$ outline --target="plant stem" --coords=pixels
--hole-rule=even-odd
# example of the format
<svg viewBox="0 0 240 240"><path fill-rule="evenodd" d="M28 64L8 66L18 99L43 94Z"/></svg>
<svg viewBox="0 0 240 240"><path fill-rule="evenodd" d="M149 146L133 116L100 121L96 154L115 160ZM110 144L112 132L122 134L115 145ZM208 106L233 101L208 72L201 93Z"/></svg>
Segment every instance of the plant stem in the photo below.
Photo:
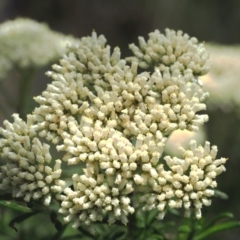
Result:
<svg viewBox="0 0 240 240"><path fill-rule="evenodd" d="M195 221L194 217L191 217L190 223L192 231L190 232L187 238L187 240L193 240L195 233Z"/></svg>

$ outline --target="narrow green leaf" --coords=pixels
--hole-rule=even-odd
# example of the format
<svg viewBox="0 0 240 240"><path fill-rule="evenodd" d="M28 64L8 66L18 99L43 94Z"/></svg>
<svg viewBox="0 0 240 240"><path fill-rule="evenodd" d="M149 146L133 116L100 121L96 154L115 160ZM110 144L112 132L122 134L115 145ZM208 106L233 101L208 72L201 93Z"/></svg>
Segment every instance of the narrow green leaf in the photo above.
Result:
<svg viewBox="0 0 240 240"><path fill-rule="evenodd" d="M147 226L151 225L154 220L156 220L156 216L160 213L156 210L151 210L153 211L149 211L146 218L146 224Z"/></svg>
<svg viewBox="0 0 240 240"><path fill-rule="evenodd" d="M204 230L210 227L211 227L216 224L216 222L221 220L224 219L230 219L234 217L234 215L232 213L228 212L223 212L221 213L212 219L209 223L207 222L205 226L204 224L202 229Z"/></svg>
<svg viewBox="0 0 240 240"><path fill-rule="evenodd" d="M70 240L83 239L81 235L77 234L69 236L67 236L62 238L61 240Z"/></svg>
<svg viewBox="0 0 240 240"><path fill-rule="evenodd" d="M162 235L153 234L151 235L150 236L145 239L147 240L165 240L165 237L161 236Z"/></svg>
<svg viewBox="0 0 240 240"><path fill-rule="evenodd" d="M126 231L119 231L115 232L115 233L110 236L112 237L108 236L110 237L106 239L108 239L111 240L109 239L118 240L122 240L126 239L126 235L127 235Z"/></svg>
<svg viewBox="0 0 240 240"><path fill-rule="evenodd" d="M204 239L209 236L222 231L228 230L233 228L240 227L240 222L234 221L231 221L227 222L219 224L207 229L207 230L201 233L195 237L194 238L193 240L200 240Z"/></svg>
<svg viewBox="0 0 240 240"><path fill-rule="evenodd" d="M102 231L103 232L99 232L98 234L100 238L97 238L95 235L94 239L98 239L119 240L125 240L126 238L127 232L127 228L124 226L120 226L115 224L111 225L105 225L103 229L100 223L100 225L98 224Z"/></svg>
<svg viewBox="0 0 240 240"><path fill-rule="evenodd" d="M9 226L12 228L17 232L17 228L15 226L16 223L19 223L27 219L27 218L31 218L30 217L39 213L41 212L39 211L33 211L35 212L26 213L17 217L10 221Z"/></svg>
<svg viewBox="0 0 240 240"><path fill-rule="evenodd" d="M146 227L145 222L145 220L143 216L142 215L138 215L140 216L137 216L136 220L136 224L137 228L145 228Z"/></svg>
<svg viewBox="0 0 240 240"><path fill-rule="evenodd" d="M170 228L174 227L176 223L173 221L169 221L165 223L155 223L154 221L154 223L151 227L154 233L156 233L162 235L164 231L165 231Z"/></svg>
<svg viewBox="0 0 240 240"><path fill-rule="evenodd" d="M178 216L179 218L180 214L179 211L177 209L171 208L170 207L166 210L168 210L168 212L175 216Z"/></svg>
<svg viewBox="0 0 240 240"><path fill-rule="evenodd" d="M88 231L83 228L84 227L79 226L78 229L78 231L84 235L90 237L88 238L94 239L94 235L93 235Z"/></svg>
<svg viewBox="0 0 240 240"><path fill-rule="evenodd" d="M222 199L227 200L228 199L228 195L225 193L219 190L214 190L214 197L218 197Z"/></svg>
<svg viewBox="0 0 240 240"><path fill-rule="evenodd" d="M125 234L113 240L126 240L127 236L126 232Z"/></svg>
<svg viewBox="0 0 240 240"><path fill-rule="evenodd" d="M25 206L21 205L17 203L12 202L10 201L0 200L0 205L16 210L23 212L30 213L28 212L32 212L33 211L29 208Z"/></svg>
<svg viewBox="0 0 240 240"><path fill-rule="evenodd" d="M189 227L191 226L185 225L183 225L178 228L178 232L183 233L189 233L193 230Z"/></svg>

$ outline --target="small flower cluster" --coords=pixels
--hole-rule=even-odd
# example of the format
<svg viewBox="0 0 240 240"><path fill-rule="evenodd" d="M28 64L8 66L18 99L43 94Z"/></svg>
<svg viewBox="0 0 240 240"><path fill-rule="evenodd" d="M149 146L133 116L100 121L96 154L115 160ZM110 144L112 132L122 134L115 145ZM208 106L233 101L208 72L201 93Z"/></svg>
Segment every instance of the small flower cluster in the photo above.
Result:
<svg viewBox="0 0 240 240"><path fill-rule="evenodd" d="M12 189L12 194L14 198L22 197L24 201L28 202L32 199L36 200L38 199L42 199L45 205L50 205L52 194L54 192L62 192L65 182L59 179L62 173L61 166L61 160L56 160L53 169L50 165L52 158L49 151L49 145L41 142L36 136L36 132L31 126L31 119L26 123L16 114L13 115L14 120L13 124L5 120L4 123L6 130L0 127L0 135L5 138L0 139L0 147L1 157L6 158L8 163L0 167L0 178L2 181L0 185L0 189L5 190Z"/></svg>
<svg viewBox="0 0 240 240"><path fill-rule="evenodd" d="M22 18L17 18L17 19L4 22L0 26L0 79L4 78L9 71L17 67L21 69L28 68L33 68L43 66L50 62L59 58L62 54L66 52L66 43L73 44L79 41L70 36L65 36L62 34L53 31L49 29L47 25L36 22L34 20Z"/></svg>
<svg viewBox="0 0 240 240"><path fill-rule="evenodd" d="M187 34L185 34L181 31L176 32L167 28L165 31L165 35L161 33L157 30L149 34L149 38L147 43L143 37L139 37L139 43L140 47L138 47L134 44L130 44L130 48L133 52L135 56L127 59L130 61L137 61L140 67L144 69L154 66L161 68L166 66L170 68L170 70L174 72L176 70L184 75L191 73L195 76L200 76L206 74L209 70L209 66L206 65L206 61L208 60L208 54L206 54L204 44L197 44L198 40L194 37L190 38Z"/></svg>
<svg viewBox="0 0 240 240"><path fill-rule="evenodd" d="M2 189L17 185L12 180L16 174L21 176L21 158L27 156L21 154L34 154L27 162L29 166L34 162L38 167L32 173L37 191L37 196L44 195L45 183L50 193L55 192L54 196L61 204L59 212L65 215L64 220L73 222L75 229L82 224L92 227L92 223L101 220L106 216L110 225L119 219L125 225L128 221L127 216L136 210L131 197L135 193L142 193L143 210L159 209L159 219L164 215L167 206L174 208L184 207L188 215L191 206L195 209L197 218L201 216L201 206L210 204L208 197L214 194L212 188L216 187L215 177L223 171L226 159L215 160L217 149L206 143L204 148L191 143L191 151L181 149L184 159L165 157L169 170L164 169L162 156L168 136L176 129L195 131L208 120L208 116L198 113L206 108L203 102L208 95L204 92L196 77L204 73L206 57L203 45L197 45L197 41L174 31L166 30L166 37L158 32L150 34L149 46L143 44L143 39L140 43L146 54L140 55L136 47L131 46L136 56L121 60L120 49L117 47L111 52L105 38L93 32L91 37L82 38L76 46L70 46L67 54L46 74L54 80L40 96L34 98L39 105L28 117L28 122L23 127L27 132L20 134L18 128L12 128L8 122L6 130L1 129L1 156L8 157L6 152L15 150L13 156L6 165L2 166L0 178L4 182L4 177L9 175L9 183L0 185ZM62 160L76 167L71 179L61 177L60 160L56 160L54 169L49 171L48 145L41 145L37 137L44 138L56 145L56 149L63 154ZM158 53L156 46L166 48L171 56L167 62L167 56L154 56L151 51ZM139 72L138 67L155 67L152 72ZM13 197L26 196L21 187ZM22 143L24 136L31 140L29 146ZM11 141L18 142L21 148L15 148ZM34 175L40 176L38 172L42 174L41 180ZM28 136L33 129L35 135ZM18 122L24 123L14 115ZM169 40L161 43L162 38ZM48 181L48 174L53 181ZM8 137L10 130L12 138ZM38 146L39 152L34 149ZM153 40L155 45L150 45ZM151 56L150 61L147 56Z"/></svg>
<svg viewBox="0 0 240 240"><path fill-rule="evenodd" d="M190 143L190 150L186 150L183 148L179 148L182 158L166 156L164 159L169 169L170 170L165 171L163 164L159 164L156 169L157 173L155 179L150 182L155 193L147 193L140 198L140 201L145 202L144 210L158 209L160 212L157 218L161 219L164 217L166 210L166 206L173 208L179 208L184 207L186 216L189 217L191 213L191 208L194 208L195 212L196 218L201 218L201 209L203 205L208 206L212 203L210 199L214 194L213 188L216 188L217 184L215 177L227 169L222 165L225 164L227 159L223 158L215 160L217 152L217 147L213 145L210 150L210 143L206 142L204 147L200 146L196 147L196 141L192 140Z"/></svg>

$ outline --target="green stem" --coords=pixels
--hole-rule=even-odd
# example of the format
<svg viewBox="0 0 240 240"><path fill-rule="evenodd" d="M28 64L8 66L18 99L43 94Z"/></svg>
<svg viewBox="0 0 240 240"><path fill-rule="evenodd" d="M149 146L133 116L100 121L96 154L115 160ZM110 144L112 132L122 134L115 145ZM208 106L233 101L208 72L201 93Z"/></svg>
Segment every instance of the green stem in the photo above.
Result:
<svg viewBox="0 0 240 240"><path fill-rule="evenodd" d="M187 238L187 240L193 240L195 233L195 221L194 217L191 217L190 222L191 228L192 230L189 234Z"/></svg>

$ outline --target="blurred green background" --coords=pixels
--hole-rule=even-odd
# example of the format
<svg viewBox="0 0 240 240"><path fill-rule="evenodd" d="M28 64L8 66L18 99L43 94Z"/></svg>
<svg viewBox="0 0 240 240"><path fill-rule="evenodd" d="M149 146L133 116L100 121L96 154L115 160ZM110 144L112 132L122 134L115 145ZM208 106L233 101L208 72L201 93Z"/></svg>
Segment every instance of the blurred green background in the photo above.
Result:
<svg viewBox="0 0 240 240"><path fill-rule="evenodd" d="M234 0L120 0L43 0L39 1L25 0L0 0L0 23L19 17L31 18L37 21L47 23L53 30L79 37L90 35L93 29L99 34L104 34L111 46L120 46L123 58L129 54L128 43L137 42L137 36L145 36L156 28L163 32L165 28L180 29L192 36L197 37L200 42L224 44L226 48L240 43L240 0ZM210 106L214 101L214 106L207 109L210 119L205 128L207 139L219 147L219 156L230 158L227 164L227 172L218 177L218 189L227 193L230 199L226 200L214 199L211 207L214 214L223 211L232 211L237 219L240 220L240 179L240 104L230 98L220 101L217 97L209 102ZM237 70L231 71L231 61L233 64L240 59L240 50L238 55L231 59L231 53L229 53L230 63L225 71L231 72L219 83L230 81L234 82L230 87L223 89L225 95L231 96L233 88L240 96L240 63ZM12 104L7 105L5 114L0 112L0 120L10 117L17 110L17 91L19 85L15 78L8 78L5 86L12 98ZM37 72L32 85L30 95L32 96L40 94L50 80L44 75L45 71L50 69L50 65ZM228 232L219 234L214 238L228 240L238 240L240 235L240 230L233 230ZM33 225L36 231L55 231L45 227L49 220L42 219L42 221L37 223L37 215L31 219L37 225ZM4 214L4 220L0 207L0 228L4 227L9 216ZM9 239L27 239L27 237L18 237L14 231ZM19 227L29 231L28 220ZM34 107L34 103L29 101L29 111ZM5 100L1 90L1 101ZM216 76L215 84L219 84ZM210 90L214 93L214 87Z"/></svg>

